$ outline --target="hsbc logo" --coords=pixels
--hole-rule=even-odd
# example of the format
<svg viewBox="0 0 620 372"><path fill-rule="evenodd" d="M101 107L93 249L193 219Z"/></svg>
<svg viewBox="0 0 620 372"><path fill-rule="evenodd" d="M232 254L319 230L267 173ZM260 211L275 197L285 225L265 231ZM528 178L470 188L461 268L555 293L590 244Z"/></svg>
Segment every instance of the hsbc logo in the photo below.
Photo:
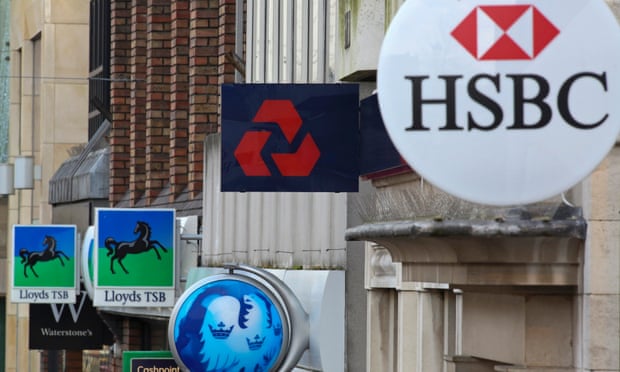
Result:
<svg viewBox="0 0 620 372"><path fill-rule="evenodd" d="M589 174L608 153L620 132L620 38L618 22L604 0L522 1L504 0L447 0L440 2L424 0L409 0L402 5L386 33L380 53L377 75L378 98L383 121L393 143L403 158L416 172L440 189L469 201L500 206L531 203L553 197L569 189Z"/></svg>
<svg viewBox="0 0 620 372"><path fill-rule="evenodd" d="M586 79L597 84L603 94L608 91L607 72L580 71L567 76L559 87L552 87L552 83L543 74L515 72L503 74L481 73L469 76L462 74L438 74L436 77L445 88L445 96L429 98L425 97L424 83L431 75L405 75L404 79L411 82L412 101L412 125L404 129L408 131L430 130L423 121L424 106L437 105L445 105L445 122L438 130L475 130L490 131L495 129L505 122L508 129L540 129L549 124L554 116L554 104L557 113L565 123L577 129L594 129L606 121L608 114L604 112L593 120L583 120L570 105L570 98L573 89ZM507 61L534 60L560 33L558 28L533 5L479 5L467 14L449 34L478 61ZM475 110L468 111L466 123L457 123L457 104L456 100L459 83L464 88L471 101L492 115L474 114ZM512 94L512 112L508 114L505 106L497 99L509 88ZM537 111L537 115L530 115L533 119L526 119L527 108ZM489 118L488 122L480 121L480 116ZM557 92L555 97L548 97L552 92ZM483 89L484 84L492 89Z"/></svg>
<svg viewBox="0 0 620 372"><path fill-rule="evenodd" d="M479 60L530 60L536 58L560 32L534 5L489 5L475 7L454 29L451 34L473 57Z"/></svg>

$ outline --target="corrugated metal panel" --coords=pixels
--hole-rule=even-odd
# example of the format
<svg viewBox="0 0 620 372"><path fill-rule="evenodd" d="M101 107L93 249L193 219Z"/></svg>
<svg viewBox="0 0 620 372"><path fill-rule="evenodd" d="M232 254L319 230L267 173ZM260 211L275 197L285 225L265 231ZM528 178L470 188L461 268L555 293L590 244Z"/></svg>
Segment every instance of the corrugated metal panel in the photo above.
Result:
<svg viewBox="0 0 620 372"><path fill-rule="evenodd" d="M109 148L102 149L90 152L76 170L71 180L72 184L72 193L73 200L98 199L107 199L109 190Z"/></svg>
<svg viewBox="0 0 620 372"><path fill-rule="evenodd" d="M337 2L333 0L247 0L247 36L246 81L250 83L284 83L288 82L305 83L333 82L335 60L336 10Z"/></svg>
<svg viewBox="0 0 620 372"><path fill-rule="evenodd" d="M301 267L308 268L343 268L345 264L346 193L220 193L220 135L212 135L207 138L206 149L204 195L204 239L203 263L207 265L217 265L228 262L235 262L264 267L287 268ZM335 41L336 10L337 2L333 0L247 0L246 81L250 83L320 83L333 81Z"/></svg>
<svg viewBox="0 0 620 372"><path fill-rule="evenodd" d="M244 263L255 266L279 268L343 268L345 263L346 193L266 193L258 192L246 193L220 192L221 159L220 134L208 136L206 141L205 182L203 205L204 216L203 243L203 265L218 265L231 262Z"/></svg>

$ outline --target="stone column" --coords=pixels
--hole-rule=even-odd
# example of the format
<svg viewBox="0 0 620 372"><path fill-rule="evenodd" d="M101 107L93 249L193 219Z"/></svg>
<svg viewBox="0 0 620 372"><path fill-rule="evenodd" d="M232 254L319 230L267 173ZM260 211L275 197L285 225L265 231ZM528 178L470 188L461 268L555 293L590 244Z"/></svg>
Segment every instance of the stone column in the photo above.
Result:
<svg viewBox="0 0 620 372"><path fill-rule="evenodd" d="M577 319L578 330L582 330L578 344L576 365L587 371L620 371L620 198L618 194L620 186L620 148L614 147L608 156L582 185L573 192L573 197L577 200L581 199L588 225L587 237L583 260L582 280L580 282L578 292Z"/></svg>
<svg viewBox="0 0 620 372"><path fill-rule="evenodd" d="M443 363L443 296L441 292L435 291L427 291L421 288L398 291L397 318L397 353L396 372L414 372L441 371Z"/></svg>

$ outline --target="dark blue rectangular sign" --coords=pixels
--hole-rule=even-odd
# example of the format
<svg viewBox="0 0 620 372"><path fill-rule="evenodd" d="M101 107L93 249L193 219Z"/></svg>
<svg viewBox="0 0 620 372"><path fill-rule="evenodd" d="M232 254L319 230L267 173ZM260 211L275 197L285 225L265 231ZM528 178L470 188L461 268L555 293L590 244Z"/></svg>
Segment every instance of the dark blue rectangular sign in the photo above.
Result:
<svg viewBox="0 0 620 372"><path fill-rule="evenodd" d="M239 85L223 85L222 90L222 169L221 191L282 191L323 192L356 192L358 188L359 131L358 126L359 89L357 84L243 84Z"/></svg>
<svg viewBox="0 0 620 372"><path fill-rule="evenodd" d="M364 99L360 103L360 142L361 146L360 161L360 176L369 176L396 169L408 169L408 167L394 146L385 128L380 112L377 94Z"/></svg>

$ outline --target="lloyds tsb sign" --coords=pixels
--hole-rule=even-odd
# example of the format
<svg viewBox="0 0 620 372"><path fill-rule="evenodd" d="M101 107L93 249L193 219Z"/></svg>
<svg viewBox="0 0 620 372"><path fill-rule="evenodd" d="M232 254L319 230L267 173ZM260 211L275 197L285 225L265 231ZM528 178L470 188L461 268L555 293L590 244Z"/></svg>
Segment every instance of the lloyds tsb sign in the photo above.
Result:
<svg viewBox="0 0 620 372"><path fill-rule="evenodd" d="M620 87L620 28L604 0L548 2L536 1L526 2L450 0L438 4L428 0L411 0L402 6L389 28L382 46L378 70L378 90L381 113L390 137L404 159L424 178L445 191L467 200L490 205L509 205L536 202L562 193L586 177L610 151L620 130L620 111L618 91Z"/></svg>

